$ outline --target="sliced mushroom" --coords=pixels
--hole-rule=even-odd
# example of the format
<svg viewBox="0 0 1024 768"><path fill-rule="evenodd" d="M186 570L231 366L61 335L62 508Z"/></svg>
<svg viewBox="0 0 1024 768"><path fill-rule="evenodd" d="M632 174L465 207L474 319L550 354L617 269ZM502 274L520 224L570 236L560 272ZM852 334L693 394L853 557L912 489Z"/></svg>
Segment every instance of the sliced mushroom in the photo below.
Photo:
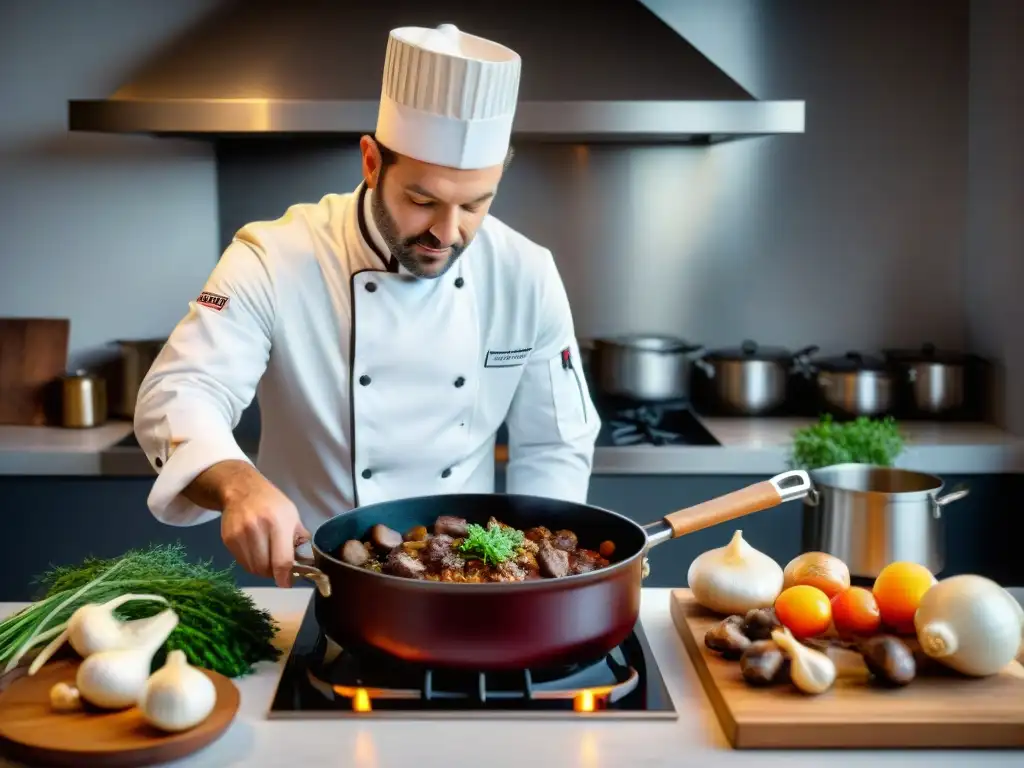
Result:
<svg viewBox="0 0 1024 768"><path fill-rule="evenodd" d="M435 522L434 527L434 533L438 535L444 534L456 538L463 538L468 535L467 521L465 519L453 516L439 516Z"/></svg>
<svg viewBox="0 0 1024 768"><path fill-rule="evenodd" d="M752 641L770 640L772 629L779 629L781 625L772 608L763 608L749 610L744 617L742 628L745 635Z"/></svg>
<svg viewBox="0 0 1024 768"><path fill-rule="evenodd" d="M349 539L342 547L340 553L340 559L344 562L357 567L362 567L370 559L370 555L364 543L355 539Z"/></svg>
<svg viewBox="0 0 1024 768"><path fill-rule="evenodd" d="M787 657L773 640L759 640L751 644L743 653L740 659L741 672L745 680L752 685L761 686L771 685L785 680L788 676Z"/></svg>
<svg viewBox="0 0 1024 768"><path fill-rule="evenodd" d="M911 682L916 674L916 664L912 650L899 638L889 635L879 635L866 640L858 645L858 650L861 654L869 671L877 682L894 686L903 686Z"/></svg>
<svg viewBox="0 0 1024 768"><path fill-rule="evenodd" d="M382 552L388 552L403 543L403 538L400 533L382 524L376 524L370 529L369 536L371 542L376 549Z"/></svg>
<svg viewBox="0 0 1024 768"><path fill-rule="evenodd" d="M742 629L743 616L730 616L709 629L705 635L705 644L707 648L720 653L727 659L737 659L751 645L751 641L743 634Z"/></svg>

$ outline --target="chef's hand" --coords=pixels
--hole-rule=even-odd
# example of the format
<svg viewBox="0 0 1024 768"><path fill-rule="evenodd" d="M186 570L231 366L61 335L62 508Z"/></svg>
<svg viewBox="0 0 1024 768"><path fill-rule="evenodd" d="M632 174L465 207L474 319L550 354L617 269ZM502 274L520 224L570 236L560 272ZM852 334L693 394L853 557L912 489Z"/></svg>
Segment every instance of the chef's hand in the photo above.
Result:
<svg viewBox="0 0 1024 768"><path fill-rule="evenodd" d="M221 518L221 533L223 542L243 568L254 575L273 578L279 587L289 587L292 583L291 573L297 547L309 541L310 535L301 523L297 508L279 489L254 469L244 483L236 484L230 493L225 494Z"/></svg>

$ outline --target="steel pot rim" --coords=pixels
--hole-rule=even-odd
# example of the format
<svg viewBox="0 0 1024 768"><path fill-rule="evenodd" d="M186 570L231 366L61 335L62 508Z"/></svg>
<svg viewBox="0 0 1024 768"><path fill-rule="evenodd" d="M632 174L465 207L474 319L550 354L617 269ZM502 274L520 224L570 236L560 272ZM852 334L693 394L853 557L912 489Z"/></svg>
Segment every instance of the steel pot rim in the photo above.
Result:
<svg viewBox="0 0 1024 768"><path fill-rule="evenodd" d="M740 363L757 362L772 363L782 366L788 366L807 359L821 349L816 345L809 345L794 351L786 347L763 346L752 340L747 339L743 341L739 347L711 349L705 352L703 359L713 363Z"/></svg>
<svg viewBox="0 0 1024 768"><path fill-rule="evenodd" d="M864 463L843 463L815 469L807 471L814 489L822 488L832 491L861 494L876 498L884 497L890 502L896 503L905 502L917 502L936 498L946 484L942 478L933 474L915 470ZM885 473L910 478L916 478L928 487L905 491L888 491L859 488L847 483L840 483L835 475L844 472L855 472L859 473L870 472Z"/></svg>
<svg viewBox="0 0 1024 768"><path fill-rule="evenodd" d="M705 348L701 345L691 343L681 338L666 334L650 333L638 333L598 338L594 340L594 348L607 347L625 351L649 353L655 354L692 355L702 353Z"/></svg>

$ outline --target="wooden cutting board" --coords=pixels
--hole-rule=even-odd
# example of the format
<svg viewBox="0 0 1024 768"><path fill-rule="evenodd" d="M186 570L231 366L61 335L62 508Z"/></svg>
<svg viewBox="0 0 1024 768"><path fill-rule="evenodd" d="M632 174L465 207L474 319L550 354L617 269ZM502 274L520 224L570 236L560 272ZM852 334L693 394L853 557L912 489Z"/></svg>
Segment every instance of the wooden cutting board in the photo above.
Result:
<svg viewBox="0 0 1024 768"><path fill-rule="evenodd" d="M804 695L788 684L762 689L749 686L742 678L738 661L727 661L704 647L704 633L724 617L709 614L695 602L689 590L673 590L670 596L671 616L728 740L737 749L776 748L996 748L1024 747L1024 669L1018 660L1011 663L1001 674L985 679L966 678L939 667L919 670L919 676L903 689L876 688L867 681L867 671L859 655L838 649L830 653L840 672L834 688L819 696Z"/></svg>
<svg viewBox="0 0 1024 768"><path fill-rule="evenodd" d="M59 403L58 379L66 372L70 326L70 321L66 319L28 318L0 318L0 424L9 425L38 426L58 423Z"/></svg>
<svg viewBox="0 0 1024 768"><path fill-rule="evenodd" d="M233 721L240 704L239 692L231 680L215 672L203 670L214 683L217 695L216 707L206 720L191 730L173 734L164 733L146 723L136 707L116 712L85 711L65 713L52 711L49 702L49 691L55 683L64 682L73 685L79 661L50 661L31 677L26 676L24 666L5 677L3 690L0 694L0 754L28 764L101 768L152 765L182 758L207 746L218 738Z"/></svg>

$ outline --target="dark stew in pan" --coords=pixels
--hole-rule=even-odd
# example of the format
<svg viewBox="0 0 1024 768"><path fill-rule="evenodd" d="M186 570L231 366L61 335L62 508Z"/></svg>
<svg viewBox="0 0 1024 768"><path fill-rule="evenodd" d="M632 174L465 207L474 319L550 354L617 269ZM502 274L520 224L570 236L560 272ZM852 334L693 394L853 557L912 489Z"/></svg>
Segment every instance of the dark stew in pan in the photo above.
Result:
<svg viewBox="0 0 1024 768"><path fill-rule="evenodd" d="M615 549L613 541L603 541L597 551L580 547L575 532L568 530L551 531L541 526L522 531L490 518L486 527L452 516L439 516L430 532L425 526L418 526L402 534L382 524L374 525L365 536L365 541L354 539L347 541L335 554L345 563L377 572L405 578L457 583L517 582L543 578L555 578L584 573L608 566Z"/></svg>

